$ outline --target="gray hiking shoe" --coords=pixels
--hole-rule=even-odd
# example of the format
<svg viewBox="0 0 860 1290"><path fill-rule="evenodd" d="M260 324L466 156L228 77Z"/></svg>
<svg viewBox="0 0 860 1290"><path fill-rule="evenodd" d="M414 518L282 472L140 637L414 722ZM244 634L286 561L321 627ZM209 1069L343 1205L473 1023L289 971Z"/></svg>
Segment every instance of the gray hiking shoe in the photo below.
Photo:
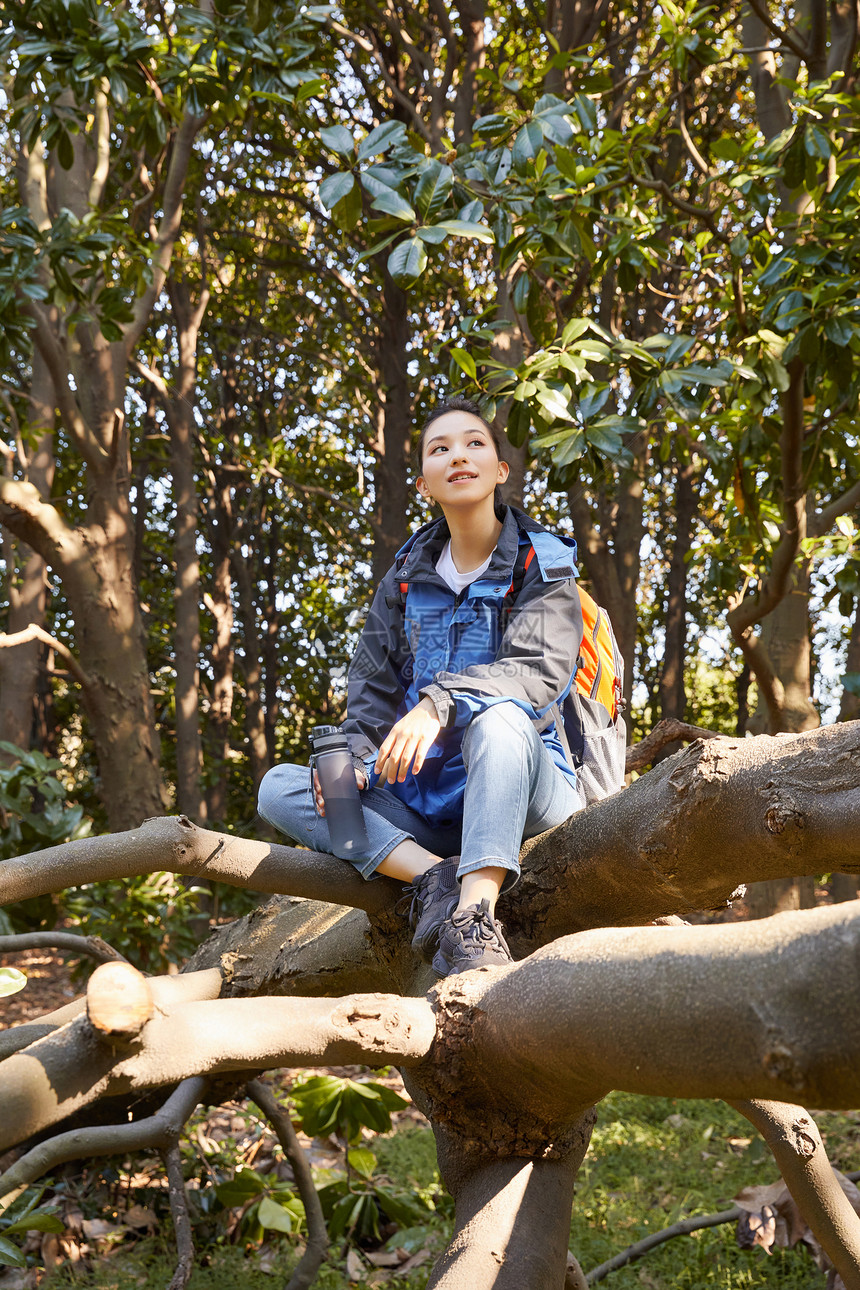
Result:
<svg viewBox="0 0 860 1290"><path fill-rule="evenodd" d="M404 895L395 907L397 912L406 914L408 902L408 914L410 926L413 930L412 948L425 962L430 963L438 947L441 928L456 908L459 897L459 884L457 880L458 857L451 857L434 865L412 883L404 888Z"/></svg>
<svg viewBox="0 0 860 1290"><path fill-rule="evenodd" d="M489 911L489 900L483 899L479 905L470 905L465 910L453 914L443 927L439 942L439 948L433 959L432 966L439 976L448 976L483 966L502 966L513 961L510 951L501 933L501 928Z"/></svg>

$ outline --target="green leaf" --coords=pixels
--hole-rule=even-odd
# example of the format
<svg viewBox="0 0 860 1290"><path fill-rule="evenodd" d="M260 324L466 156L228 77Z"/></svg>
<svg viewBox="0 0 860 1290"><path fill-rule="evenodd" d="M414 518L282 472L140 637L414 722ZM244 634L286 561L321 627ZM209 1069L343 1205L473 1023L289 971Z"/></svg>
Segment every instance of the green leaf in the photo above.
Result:
<svg viewBox="0 0 860 1290"><path fill-rule="evenodd" d="M340 172L333 175L327 176L321 183L319 187L319 195L322 202L330 211L346 196L355 188L355 180L352 174L348 172Z"/></svg>
<svg viewBox="0 0 860 1290"><path fill-rule="evenodd" d="M373 1152L365 1148L352 1148L346 1153L349 1166L366 1179L370 1179L376 1167L377 1159Z"/></svg>
<svg viewBox="0 0 860 1290"><path fill-rule="evenodd" d="M843 688L853 694L860 695L860 673L845 673L842 679Z"/></svg>
<svg viewBox="0 0 860 1290"><path fill-rule="evenodd" d="M371 131L359 145L358 150L358 158L362 160L380 153L405 136L407 127L401 122L388 121L381 124Z"/></svg>
<svg viewBox="0 0 860 1290"><path fill-rule="evenodd" d="M453 172L450 167L434 160L423 171L415 190L414 199L416 208L423 221L428 221L442 209L453 186Z"/></svg>
<svg viewBox="0 0 860 1290"><path fill-rule="evenodd" d="M264 1196L259 1205L257 1215L260 1224L264 1229L288 1233L295 1231L295 1219L289 1210L269 1196Z"/></svg>
<svg viewBox="0 0 860 1290"><path fill-rule="evenodd" d="M38 1211L26 1215L4 1227L5 1233L14 1232L41 1231L47 1233L59 1233L65 1231L65 1224L57 1214L44 1211Z"/></svg>
<svg viewBox="0 0 860 1290"><path fill-rule="evenodd" d="M373 200L371 204L373 208L378 209L396 218L410 223L416 219L415 211L404 198L395 192L388 190L378 194Z"/></svg>
<svg viewBox="0 0 860 1290"><path fill-rule="evenodd" d="M389 272L397 285L403 288L407 288L413 285L421 275L427 263L427 254L423 242L416 236L400 242L389 255L387 264Z"/></svg>
<svg viewBox="0 0 860 1290"><path fill-rule="evenodd" d="M419 237L422 241L428 244L437 245L445 241L447 235L445 230L433 225L419 227L415 232L415 236Z"/></svg>
<svg viewBox="0 0 860 1290"><path fill-rule="evenodd" d="M450 235L466 237L485 243L491 244L495 241L494 234L484 225L458 219L452 219L439 222L435 227L443 229Z"/></svg>
<svg viewBox="0 0 860 1290"><path fill-rule="evenodd" d="M564 328L561 338L562 344L566 346L571 344L582 336L589 327L589 321L584 318L574 318L569 321Z"/></svg>
<svg viewBox="0 0 860 1290"><path fill-rule="evenodd" d="M27 977L23 973L16 969L9 967L0 968L0 998L9 996L16 993L25 988L27 981Z"/></svg>
<svg viewBox="0 0 860 1290"><path fill-rule="evenodd" d="M598 425L593 424L585 428L585 435L590 445L597 449L597 451L611 458L616 458L623 447L621 436L616 432L610 429L605 429Z"/></svg>
<svg viewBox="0 0 860 1290"><path fill-rule="evenodd" d="M450 355L453 360L461 370L473 380L477 381L477 372L475 360L466 350L459 347L452 347Z"/></svg>
<svg viewBox="0 0 860 1290"><path fill-rule="evenodd" d="M537 401L548 417L550 421L559 420L573 422L575 418L571 410L569 402L560 391L546 386L539 386L536 395Z"/></svg>
<svg viewBox="0 0 860 1290"><path fill-rule="evenodd" d="M218 1199L225 1208L231 1208L243 1205L249 1200L265 1191L266 1187L265 1179L252 1169L241 1169L236 1172L234 1178L216 1185L215 1192Z"/></svg>
<svg viewBox="0 0 860 1290"><path fill-rule="evenodd" d="M332 215L339 227L349 232L357 225L362 213L361 191L358 184L354 184L350 190L332 207Z"/></svg>
<svg viewBox="0 0 860 1290"><path fill-rule="evenodd" d="M351 132L344 126L339 124L324 128L320 132L320 137L324 145L331 150L342 155L350 155L354 149L354 142Z"/></svg>
<svg viewBox="0 0 860 1290"><path fill-rule="evenodd" d="M0 1235L0 1265L12 1266L21 1268L26 1267L26 1259L22 1252L11 1242Z"/></svg>
<svg viewBox="0 0 860 1290"><path fill-rule="evenodd" d="M514 167L518 174L523 175L541 150L543 142L543 133L539 123L533 120L525 123L518 132L513 145L512 158Z"/></svg>
<svg viewBox="0 0 860 1290"><path fill-rule="evenodd" d="M510 411L506 427L506 433L509 440L514 447L521 447L527 441L531 425L531 411L528 404L524 401L514 401Z"/></svg>

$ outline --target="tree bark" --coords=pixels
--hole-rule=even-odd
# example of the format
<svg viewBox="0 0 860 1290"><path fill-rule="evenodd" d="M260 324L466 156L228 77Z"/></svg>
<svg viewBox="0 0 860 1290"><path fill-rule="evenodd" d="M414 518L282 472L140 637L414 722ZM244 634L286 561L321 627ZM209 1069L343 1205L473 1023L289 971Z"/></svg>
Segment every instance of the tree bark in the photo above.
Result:
<svg viewBox="0 0 860 1290"><path fill-rule="evenodd" d="M378 433L373 449L376 460L374 468L374 540L371 581L376 586L393 563L396 552L408 536L409 470L413 404L406 346L410 334L406 294L394 283L386 268L383 269L382 311L379 326L377 359L382 389L381 405L378 410Z"/></svg>
<svg viewBox="0 0 860 1290"><path fill-rule="evenodd" d="M196 437L194 406L197 372L197 346L199 329L208 300L208 291L203 290L195 306L186 285L172 280L169 291L177 338L178 362L166 408L170 434L170 455L176 517L174 536L175 580L174 602L176 607L175 644L176 800L179 811L199 821L206 821L206 802L201 783L203 766L199 705L199 662L201 643L200 616L201 586L197 542L199 522L194 453Z"/></svg>
<svg viewBox="0 0 860 1290"><path fill-rule="evenodd" d="M857 765L860 758L860 722L840 723L801 735L744 739L718 737L693 743L620 792L574 816L557 828L527 843L522 852L523 873L514 897L504 896L499 906L516 955L567 934L588 928L649 922L657 917L724 905L745 881L824 871L860 872L860 795L857 791ZM335 900L379 917L401 896L401 885L387 878L367 884L349 864L329 855L214 833L180 818L155 819L124 835L82 839L0 865L0 902L8 903L73 885L165 869L263 892L286 892L315 900Z"/></svg>
<svg viewBox="0 0 860 1290"><path fill-rule="evenodd" d="M0 651L0 739L25 749L31 747L40 675L45 659L45 647L38 639ZM15 544L9 534L3 544L9 590L6 632L11 636L23 631L32 623L44 628L47 602L46 563L42 557L24 544ZM26 465L26 477L43 499L49 499L54 472L53 440L54 412L50 375L38 351L33 358L29 398L28 437L38 436L36 447Z"/></svg>
<svg viewBox="0 0 860 1290"><path fill-rule="evenodd" d="M684 680L686 641L687 559L692 543L693 528L696 516L695 468L692 460L675 464L675 531L667 587L664 658L660 678L661 719L684 719L686 714L686 696ZM677 751L669 744L668 751Z"/></svg>
<svg viewBox="0 0 860 1290"><path fill-rule="evenodd" d="M206 733L207 761L211 772L215 772L207 793L207 818L213 821L222 821L226 815L228 775L234 692L234 671L235 655L233 647L234 613L232 591L231 558L235 534L232 489L229 475L216 469L216 484L211 502L212 518L212 565L211 590L205 594L205 603L213 619L214 633L210 651L212 683Z"/></svg>

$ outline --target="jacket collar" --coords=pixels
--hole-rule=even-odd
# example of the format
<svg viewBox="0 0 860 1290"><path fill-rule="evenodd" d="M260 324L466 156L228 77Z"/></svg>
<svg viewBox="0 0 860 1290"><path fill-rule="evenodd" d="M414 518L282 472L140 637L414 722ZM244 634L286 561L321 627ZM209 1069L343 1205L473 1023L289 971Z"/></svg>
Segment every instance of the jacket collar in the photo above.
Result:
<svg viewBox="0 0 860 1290"><path fill-rule="evenodd" d="M406 542L397 555L395 567L398 580L406 582L437 579L435 565L450 534L447 522L443 516L424 525ZM505 506L501 532L489 566L482 580L505 579L510 581L518 550L521 532L527 533L543 531L543 526L515 507Z"/></svg>

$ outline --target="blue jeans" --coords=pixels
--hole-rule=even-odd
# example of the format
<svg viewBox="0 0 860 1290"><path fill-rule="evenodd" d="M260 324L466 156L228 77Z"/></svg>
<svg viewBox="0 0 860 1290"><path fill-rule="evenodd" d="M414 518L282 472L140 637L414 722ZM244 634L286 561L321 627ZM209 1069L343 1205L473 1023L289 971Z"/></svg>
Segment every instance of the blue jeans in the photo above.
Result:
<svg viewBox="0 0 860 1290"><path fill-rule="evenodd" d="M375 787L361 793L369 844L368 855L351 860L362 876L370 879L381 862L407 837L440 857L460 853L458 877L491 865L509 870L504 887L513 885L520 873L519 856L522 841L560 824L585 805L580 789L558 769L527 715L512 702L491 705L471 721L463 738L462 753L467 774L462 825L445 828L433 826L384 787ZM296 842L317 851L333 853L326 820L316 813L309 768L286 764L273 767L265 776L259 789L258 812L264 819Z"/></svg>

